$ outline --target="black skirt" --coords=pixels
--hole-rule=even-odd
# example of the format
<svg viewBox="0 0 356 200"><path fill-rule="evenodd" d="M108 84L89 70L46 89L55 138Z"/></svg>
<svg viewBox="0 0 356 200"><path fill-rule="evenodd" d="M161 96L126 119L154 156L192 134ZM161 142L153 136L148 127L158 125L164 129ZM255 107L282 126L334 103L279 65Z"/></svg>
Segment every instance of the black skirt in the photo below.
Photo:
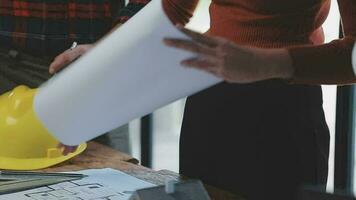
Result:
<svg viewBox="0 0 356 200"><path fill-rule="evenodd" d="M206 183L245 196L249 199L293 199L299 187L306 185L325 185L327 179L329 144L329 132L325 120L322 105L322 95L321 86L290 85L280 81L274 80L245 85L222 83L188 98L187 100L182 128L180 146L180 172L188 177L201 179Z"/></svg>

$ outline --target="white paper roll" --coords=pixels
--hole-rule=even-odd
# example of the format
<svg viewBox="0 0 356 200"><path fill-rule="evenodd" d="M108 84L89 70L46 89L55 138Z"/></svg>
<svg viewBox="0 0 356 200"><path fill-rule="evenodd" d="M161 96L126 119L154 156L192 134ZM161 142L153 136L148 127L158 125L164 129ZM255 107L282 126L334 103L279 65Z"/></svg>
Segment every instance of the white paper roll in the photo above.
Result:
<svg viewBox="0 0 356 200"><path fill-rule="evenodd" d="M221 81L210 74L182 67L179 63L182 59L192 56L191 54L165 46L162 42L163 37L186 37L174 27L163 12L161 0L153 0L152 2L121 27L99 43L96 47L59 74L50 80L40 88L34 102L34 110L44 125L58 140L67 145L77 145L105 133L134 119L152 112L158 108L211 86Z"/></svg>

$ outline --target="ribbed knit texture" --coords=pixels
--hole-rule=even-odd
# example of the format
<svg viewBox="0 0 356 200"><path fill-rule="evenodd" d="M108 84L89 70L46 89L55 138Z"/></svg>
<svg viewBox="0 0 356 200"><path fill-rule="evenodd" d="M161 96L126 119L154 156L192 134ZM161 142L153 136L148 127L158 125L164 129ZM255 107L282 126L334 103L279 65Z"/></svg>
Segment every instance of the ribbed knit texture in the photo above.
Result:
<svg viewBox="0 0 356 200"><path fill-rule="evenodd" d="M356 77L352 70L351 57L352 48L354 44L356 33L356 0L338 0L343 22L343 28L347 39L337 40L329 44L324 44L324 35L321 27L328 14L330 6L330 0L295 0L291 1L285 0L213 0L210 7L211 27L208 33L212 35L226 38L243 45L248 45L266 48L288 48L291 56L295 72L292 82L296 83L313 84L346 83L356 83ZM177 23L185 24L191 16L198 0L165 0L165 8L171 20Z"/></svg>
<svg viewBox="0 0 356 200"><path fill-rule="evenodd" d="M355 83L356 81L355 75L353 71L352 61L351 56L354 45L354 39L349 37L341 40L334 41L328 44L315 46L303 47L296 47L290 49L290 53L293 59L293 64L295 68L294 76L292 82L297 83L322 84L347 83Z"/></svg>
<svg viewBox="0 0 356 200"><path fill-rule="evenodd" d="M320 28L327 15L330 5L330 1L318 0L295 0L291 1L279 0L267 1L269 0L233 0L227 1L219 0L215 0L210 8L211 22L210 34L227 38L239 44L252 45L262 47L284 47L299 44L308 44L321 43L323 40L322 30Z"/></svg>

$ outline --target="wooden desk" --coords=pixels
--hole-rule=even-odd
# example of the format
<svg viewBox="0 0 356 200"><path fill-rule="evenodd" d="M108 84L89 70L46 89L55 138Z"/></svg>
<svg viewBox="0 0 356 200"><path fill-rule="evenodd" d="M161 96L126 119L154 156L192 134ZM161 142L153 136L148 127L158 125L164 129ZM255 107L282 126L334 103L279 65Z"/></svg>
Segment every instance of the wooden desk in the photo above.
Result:
<svg viewBox="0 0 356 200"><path fill-rule="evenodd" d="M89 142L87 150L80 155L72 159L54 167L47 169L41 171L52 172L75 171L86 169L111 168L120 170L138 178L157 185L164 184L164 181L168 178L180 180L182 178L177 174L173 172L167 170L155 171L142 166L138 164L138 160L133 158L128 155L115 150L109 147L99 144L95 142ZM242 200L242 198L239 198L229 193L210 186L205 186L208 192L212 199L221 200Z"/></svg>

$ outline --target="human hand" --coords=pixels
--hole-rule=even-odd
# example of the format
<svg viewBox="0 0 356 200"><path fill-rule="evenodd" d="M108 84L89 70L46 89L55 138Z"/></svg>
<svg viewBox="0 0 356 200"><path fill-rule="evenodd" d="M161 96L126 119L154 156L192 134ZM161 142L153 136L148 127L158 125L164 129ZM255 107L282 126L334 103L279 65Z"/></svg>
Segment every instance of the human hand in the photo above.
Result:
<svg viewBox="0 0 356 200"><path fill-rule="evenodd" d="M182 65L206 71L215 75L229 82L236 83L248 83L275 78L282 78L287 79L292 77L294 71L292 66L292 62L288 52L286 49L265 49L238 45L226 39L218 37L213 37L194 32L179 26L178 28L190 38L190 40L186 39L172 38L165 38L164 43L169 46L191 52L197 55L181 62Z"/></svg>
<svg viewBox="0 0 356 200"><path fill-rule="evenodd" d="M65 156L69 154L69 153L73 153L77 150L78 146L71 146L65 145L61 143L59 143L57 147L61 149L63 149L62 154Z"/></svg>
<svg viewBox="0 0 356 200"><path fill-rule="evenodd" d="M82 44L84 45L79 45L72 49L69 49L65 51L56 57L55 57L54 61L50 64L49 71L50 74L53 74L57 72L61 69L65 67L79 57L87 52L95 46L92 44Z"/></svg>

